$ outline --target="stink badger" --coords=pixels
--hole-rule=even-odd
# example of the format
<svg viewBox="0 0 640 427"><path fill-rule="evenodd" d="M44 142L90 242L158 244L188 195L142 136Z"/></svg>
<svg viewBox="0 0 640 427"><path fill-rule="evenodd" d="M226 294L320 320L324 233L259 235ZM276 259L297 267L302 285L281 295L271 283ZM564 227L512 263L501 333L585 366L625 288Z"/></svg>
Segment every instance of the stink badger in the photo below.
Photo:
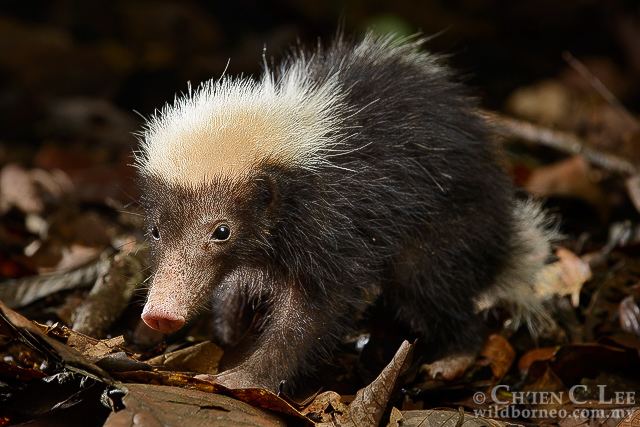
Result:
<svg viewBox="0 0 640 427"><path fill-rule="evenodd" d="M217 376L218 381L231 387L261 386L273 389L283 380L292 380L315 366L319 354L326 358L352 322L371 302L370 295L378 295L436 357L475 350L483 341L483 324L477 317L477 305L486 300L507 302L525 321L539 317L542 312L531 287L550 252L551 232L544 215L533 202L516 200L512 183L500 166L486 126L475 112L477 105L438 57L422 51L420 40L400 40L369 35L356 44L339 37L330 47L292 54L275 70L266 69L258 79L225 77L207 82L170 103L148 120L136 159L152 250L153 275L142 319L152 328L168 334L177 330L212 301L218 341L244 349L234 366ZM264 314L252 333L242 334L238 320L246 307L263 306Z"/></svg>

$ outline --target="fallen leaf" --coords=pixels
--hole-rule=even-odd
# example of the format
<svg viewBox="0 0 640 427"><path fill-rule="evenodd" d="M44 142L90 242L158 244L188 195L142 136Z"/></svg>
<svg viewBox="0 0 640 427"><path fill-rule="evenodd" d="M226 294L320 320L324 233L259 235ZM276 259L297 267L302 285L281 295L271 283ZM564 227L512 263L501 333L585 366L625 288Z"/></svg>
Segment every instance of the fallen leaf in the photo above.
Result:
<svg viewBox="0 0 640 427"><path fill-rule="evenodd" d="M322 423L329 423L334 419L336 415L340 415L347 412L347 405L342 401L342 397L337 393L332 391L327 391L316 396L301 412L315 422Z"/></svg>
<svg viewBox="0 0 640 427"><path fill-rule="evenodd" d="M27 170L15 164L8 164L0 172L0 212L4 212L13 206L25 213L41 213L44 209L44 202L32 178Z"/></svg>
<svg viewBox="0 0 640 427"><path fill-rule="evenodd" d="M393 407L390 414L389 421L387 425L387 427L399 427L404 424L404 418L402 412L398 409L399 408Z"/></svg>
<svg viewBox="0 0 640 427"><path fill-rule="evenodd" d="M146 361L151 365L170 370L196 372L202 374L214 374L218 373L218 365L223 353L221 348L209 341L205 341L183 349L157 356Z"/></svg>
<svg viewBox="0 0 640 427"><path fill-rule="evenodd" d="M167 371L131 371L113 372L114 377L129 383L143 383L195 389L209 393L221 393L227 395L256 407L280 413L309 423L309 421L303 413L289 402L283 399L272 392L267 390L254 388L248 389L229 389L221 385L211 381L196 378L190 373Z"/></svg>
<svg viewBox="0 0 640 427"><path fill-rule="evenodd" d="M630 295L625 298L620 302L618 310L621 328L625 331L640 337L640 308L636 302L634 296Z"/></svg>
<svg viewBox="0 0 640 427"><path fill-rule="evenodd" d="M531 365L533 363L537 361L547 361L553 358L559 347L545 347L543 348L537 348L529 351L523 355L520 359L518 363L518 368L521 373L526 373Z"/></svg>
<svg viewBox="0 0 640 427"><path fill-rule="evenodd" d="M626 180L625 183L628 195L634 206L636 210L640 211L640 175L634 175Z"/></svg>
<svg viewBox="0 0 640 427"><path fill-rule="evenodd" d="M635 409L634 411L621 421L617 424L617 427L637 427L640 423L640 407L639 409Z"/></svg>
<svg viewBox="0 0 640 427"><path fill-rule="evenodd" d="M488 418L482 418L461 411L445 410L414 410L412 411L402 411L402 421L400 425L403 427L426 427L430 426L449 427L457 427L461 426L470 427L516 427L521 425L519 424L508 423Z"/></svg>
<svg viewBox="0 0 640 427"><path fill-rule="evenodd" d="M514 361L516 355L515 351L508 341L502 336L498 334L491 334L488 338L480 354L488 360L492 372L495 379L501 379L508 372Z"/></svg>
<svg viewBox="0 0 640 427"><path fill-rule="evenodd" d="M451 356L448 356L428 364L424 364L420 367L420 371L425 373L430 379L441 379L447 381L452 381L462 376L473 363L475 360L475 356L471 355L455 355Z"/></svg>
<svg viewBox="0 0 640 427"><path fill-rule="evenodd" d="M399 375L406 369L410 362L413 346L408 341L404 341L391 361L374 381L364 388L360 389L351 403L347 407L340 396L332 392L323 393L317 396L303 412L312 420L323 420L317 425L348 426L374 426L379 425L392 393L396 387ZM313 407L313 411L308 410Z"/></svg>
<svg viewBox="0 0 640 427"><path fill-rule="evenodd" d="M553 125L563 121L565 116L570 109L572 95L562 83L556 80L546 80L533 85L519 88L510 95L506 103L507 110L516 115L546 125Z"/></svg>
<svg viewBox="0 0 640 427"><path fill-rule="evenodd" d="M126 391L123 401L125 409L111 414L105 423L104 427L127 427L131 426L144 427L179 426L220 426L239 425L268 427L273 426L287 426L286 422L275 415L224 395L207 393L202 391L181 388L147 384L128 384L122 388Z"/></svg>
<svg viewBox="0 0 640 427"><path fill-rule="evenodd" d="M617 372L632 377L637 377L637 368L640 364L640 355L635 348L625 348L593 343L587 344L575 344L565 345L557 348L553 357L534 361L529 366L526 382L532 383L545 374L548 369L552 370L554 375L558 377L564 384L577 384L584 378L592 378L603 372Z"/></svg>
<svg viewBox="0 0 640 427"><path fill-rule="evenodd" d="M100 248L85 246L77 244L71 244L71 245L62 249L62 257L56 265L51 268L45 267L39 269L39 273L47 273L69 271L80 267L96 260L102 251Z"/></svg>
<svg viewBox="0 0 640 427"><path fill-rule="evenodd" d="M572 197L578 198L586 201L596 207L601 207L606 205L605 198L602 188L598 185L596 177L597 174L583 157L578 155L547 166L541 167L533 171L525 185L526 190L539 197L559 196Z"/></svg>
<svg viewBox="0 0 640 427"><path fill-rule="evenodd" d="M56 363L70 370L112 384L112 380L108 373L93 363L78 351L55 339L50 337L45 334L45 328L27 319L21 315L7 307L1 300L0 303L0 323L3 323L5 327L13 331L18 338L49 357L52 363Z"/></svg>
<svg viewBox="0 0 640 427"><path fill-rule="evenodd" d="M120 336L104 340L97 340L74 331L69 331L71 332L67 340L67 344L81 353L90 360L94 362L98 361L110 353L119 352L123 350L124 342L124 337Z"/></svg>
<svg viewBox="0 0 640 427"><path fill-rule="evenodd" d="M592 273L589 264L567 249L561 247L557 249L556 254L559 260L545 267L538 275L535 287L536 294L542 299L549 299L555 296L561 296L570 295L572 305L576 308L579 304L579 299L581 290L584 283L591 279Z"/></svg>

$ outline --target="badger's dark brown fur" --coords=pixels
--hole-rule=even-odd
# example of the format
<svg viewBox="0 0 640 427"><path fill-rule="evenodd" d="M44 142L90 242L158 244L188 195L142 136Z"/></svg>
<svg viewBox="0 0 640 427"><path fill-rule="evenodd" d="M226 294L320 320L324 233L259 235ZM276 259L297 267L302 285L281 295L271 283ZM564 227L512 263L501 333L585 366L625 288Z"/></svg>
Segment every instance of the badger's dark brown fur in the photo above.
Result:
<svg viewBox="0 0 640 427"><path fill-rule="evenodd" d="M515 201L513 184L499 166L485 125L474 112L476 104L436 56L420 52L420 43L368 36L357 45L339 38L331 47L308 54L296 53L273 75L267 70L262 81L226 80L215 82L166 108L149 123L138 162L153 251L154 275L143 317L150 326L168 333L178 329L213 297L218 337L227 342L239 341L244 354L236 366L217 377L228 386L264 386L274 389L281 380L290 380L314 365L317 355L326 356L374 295L379 294L436 356L477 348L483 339L483 327L476 315L477 302L492 295L536 310L530 287L549 250L549 234L544 229L544 217L534 205ZM254 334L239 337L243 306L263 306L265 315ZM255 107L265 96L285 112L272 119L269 105ZM302 106L286 116L286 102ZM305 90L304 96L294 97L295 90Z"/></svg>

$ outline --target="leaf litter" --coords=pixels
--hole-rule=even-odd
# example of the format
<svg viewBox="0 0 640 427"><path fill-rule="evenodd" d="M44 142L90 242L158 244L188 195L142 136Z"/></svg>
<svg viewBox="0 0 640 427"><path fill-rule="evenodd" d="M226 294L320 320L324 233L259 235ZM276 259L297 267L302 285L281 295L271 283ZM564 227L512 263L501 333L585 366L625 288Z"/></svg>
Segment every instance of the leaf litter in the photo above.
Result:
<svg viewBox="0 0 640 427"><path fill-rule="evenodd" d="M228 389L195 376L217 373L225 352L209 340L209 318L205 317L180 335L165 338L140 324L139 317L149 271L141 217L130 164L137 118L101 97L105 88L115 88L130 75L138 76L132 57L145 57L145 67L160 67L170 56L171 39L141 56L115 39L103 44L77 43L63 30L9 19L0 21L0 30L8 40L16 40L19 61L10 62L14 80L26 83L45 99L33 113L23 105L17 110L27 117L14 128L38 128L28 137L39 142L30 146L9 138L0 145L0 373L0 425L36 422L63 425L155 426L160 425L284 425L495 426L540 424L632 426L640 419L637 400L618 404L625 415L554 417L496 416L494 409L608 410L612 391L640 393L640 172L640 128L637 112L628 110L640 67L639 20L613 14L620 49L629 59L627 70L607 56L585 57L565 52L561 71L517 87L505 99L501 112L485 110L481 112L494 126L507 153L507 165L517 185L545 201L545 207L558 217L565 237L535 287L553 315L554 323L535 340L500 307L487 307L482 314L490 333L477 357L450 357L425 363L411 343L378 337L399 337L399 330L384 331L388 314L375 322L362 321L353 336L345 338L334 365L320 368L319 379L295 397L258 389ZM57 97L56 80L90 85L98 95ZM564 397L559 403L518 401L518 392L555 392ZM220 36L195 25L209 56ZM191 22L202 23L202 16L189 5L174 6ZM571 389L579 391L580 405L565 399ZM143 31L130 36L145 47ZM153 11L156 17L169 13L161 7ZM139 26L166 21L145 19ZM194 69L208 65L208 61L190 65ZM94 71L77 75L74 69ZM487 400L473 400L480 392Z"/></svg>

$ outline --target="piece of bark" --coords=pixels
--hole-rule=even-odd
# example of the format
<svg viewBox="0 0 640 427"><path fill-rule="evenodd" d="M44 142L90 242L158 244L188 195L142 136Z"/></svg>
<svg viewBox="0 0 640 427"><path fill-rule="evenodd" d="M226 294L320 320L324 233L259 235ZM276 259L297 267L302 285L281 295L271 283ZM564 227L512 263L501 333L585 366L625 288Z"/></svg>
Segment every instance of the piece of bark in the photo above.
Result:
<svg viewBox="0 0 640 427"><path fill-rule="evenodd" d="M99 259L84 266L67 272L54 273L5 281L0 284L0 299L8 306L12 308L20 308L47 296L63 291L68 290L87 287L94 284L99 275L107 269L110 263L108 258L111 251L106 251Z"/></svg>
<svg viewBox="0 0 640 427"><path fill-rule="evenodd" d="M143 281L143 267L144 263L142 259L143 253L135 250L130 252L121 252L115 255L108 270L99 277L84 303L77 310L73 326L74 330L93 337L101 337L105 335L108 329L128 305L136 289Z"/></svg>
<svg viewBox="0 0 640 427"><path fill-rule="evenodd" d="M562 152L581 155L590 163L608 171L626 175L634 175L639 171L635 164L613 154L601 152L588 146L579 138L573 134L552 129L502 115L498 113L486 111L479 112L494 128L498 134L507 137L516 138L553 148Z"/></svg>

